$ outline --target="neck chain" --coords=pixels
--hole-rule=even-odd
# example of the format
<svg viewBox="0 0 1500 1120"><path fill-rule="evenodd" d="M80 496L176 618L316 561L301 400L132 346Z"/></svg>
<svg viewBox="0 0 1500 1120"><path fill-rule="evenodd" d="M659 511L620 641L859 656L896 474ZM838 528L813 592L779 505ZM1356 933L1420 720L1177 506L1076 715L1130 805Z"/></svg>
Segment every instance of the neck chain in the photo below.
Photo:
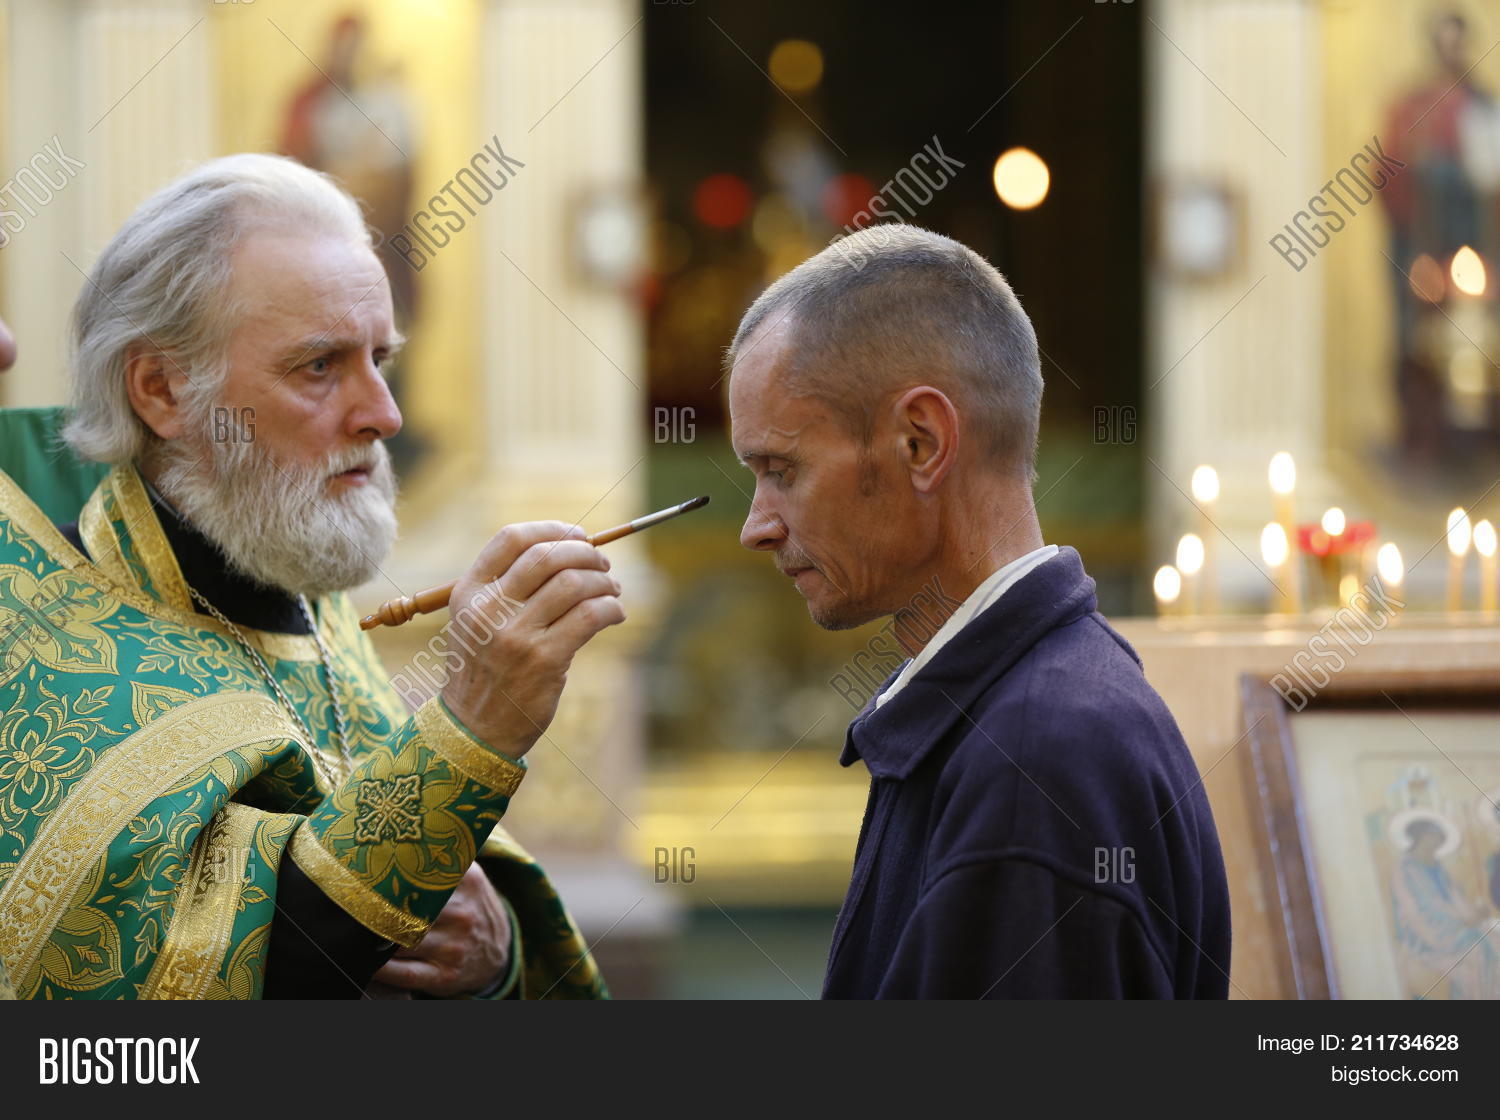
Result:
<svg viewBox="0 0 1500 1120"><path fill-rule="evenodd" d="M305 596L298 594L297 600L318 649L325 675L335 720L341 761L341 772L334 771L319 748L316 736L289 699L259 653L239 628L194 588L188 587L191 596L233 634L250 657L283 706L306 737L307 747L332 788L342 784L352 769L348 744L346 719L338 693L336 673L330 656L321 636Z"/></svg>

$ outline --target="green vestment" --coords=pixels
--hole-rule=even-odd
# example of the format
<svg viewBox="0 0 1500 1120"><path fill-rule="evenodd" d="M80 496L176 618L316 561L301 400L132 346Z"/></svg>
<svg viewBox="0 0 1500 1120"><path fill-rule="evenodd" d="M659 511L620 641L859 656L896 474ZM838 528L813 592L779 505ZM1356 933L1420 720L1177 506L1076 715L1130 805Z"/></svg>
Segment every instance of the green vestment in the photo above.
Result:
<svg viewBox="0 0 1500 1120"><path fill-rule="evenodd" d="M198 612L137 471L117 466L100 482L78 516L85 558L9 475L0 472L0 962L20 998L258 998L262 993L279 870L288 858L346 913L384 939L406 946L417 943L477 856L520 922L522 996L590 998L605 995L603 983L577 929L541 868L498 824L526 769L474 740L436 697L411 714L390 684L345 595L328 595L315 603L318 630L334 659L354 767L345 778L339 771L331 702L314 638L242 628L318 740L308 744L227 627Z"/></svg>

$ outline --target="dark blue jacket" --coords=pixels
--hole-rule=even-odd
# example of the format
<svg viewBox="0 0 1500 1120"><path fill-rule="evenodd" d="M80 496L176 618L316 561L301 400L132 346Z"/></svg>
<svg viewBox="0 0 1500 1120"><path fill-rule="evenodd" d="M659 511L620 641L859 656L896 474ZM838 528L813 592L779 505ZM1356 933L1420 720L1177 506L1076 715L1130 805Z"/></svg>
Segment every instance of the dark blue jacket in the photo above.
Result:
<svg viewBox="0 0 1500 1120"><path fill-rule="evenodd" d="M1074 549L1064 549L1034 569L961 630L882 708L869 703L848 729L842 765L863 758L873 778L850 887L836 926L823 994L828 998L1224 998L1231 956L1229 899L1219 843L1199 773L1165 704L1145 680L1137 655L1097 611L1093 584Z"/></svg>

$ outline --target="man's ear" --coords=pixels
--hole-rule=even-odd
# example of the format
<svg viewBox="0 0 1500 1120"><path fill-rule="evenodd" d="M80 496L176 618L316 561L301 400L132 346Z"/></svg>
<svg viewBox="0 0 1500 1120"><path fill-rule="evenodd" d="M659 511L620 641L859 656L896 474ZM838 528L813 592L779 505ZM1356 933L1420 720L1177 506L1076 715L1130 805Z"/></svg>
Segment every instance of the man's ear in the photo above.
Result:
<svg viewBox="0 0 1500 1120"><path fill-rule="evenodd" d="M907 391L895 402L900 462L911 478L914 486L920 493L933 493L956 464L959 445L959 419L957 411L948 396L932 386L918 386Z"/></svg>
<svg viewBox="0 0 1500 1120"><path fill-rule="evenodd" d="M180 365L169 355L146 340L131 345L126 354L125 378L128 397L137 415L162 440L178 438L185 431L179 395L188 378Z"/></svg>

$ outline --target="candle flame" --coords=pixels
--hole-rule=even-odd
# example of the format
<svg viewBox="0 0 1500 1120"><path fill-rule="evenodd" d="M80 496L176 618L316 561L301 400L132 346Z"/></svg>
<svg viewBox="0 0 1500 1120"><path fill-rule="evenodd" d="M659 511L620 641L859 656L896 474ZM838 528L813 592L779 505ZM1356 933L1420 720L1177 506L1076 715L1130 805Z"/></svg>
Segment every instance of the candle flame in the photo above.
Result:
<svg viewBox="0 0 1500 1120"><path fill-rule="evenodd" d="M1217 500L1220 490L1219 478L1215 468L1203 464L1195 469L1191 478L1191 488L1194 499L1201 504L1211 503Z"/></svg>
<svg viewBox="0 0 1500 1120"><path fill-rule="evenodd" d="M1495 525L1486 519L1475 524L1473 528L1473 543L1476 550L1481 556L1488 558L1492 557L1496 554L1497 546L1497 535Z"/></svg>
<svg viewBox="0 0 1500 1120"><path fill-rule="evenodd" d="M1398 546L1393 542L1387 542L1380 547L1377 553L1376 562L1377 571L1383 584L1392 587L1399 587L1403 580L1405 572L1403 559Z"/></svg>
<svg viewBox="0 0 1500 1120"><path fill-rule="evenodd" d="M1156 597L1161 604L1168 605L1175 603L1181 592L1182 583L1180 574L1176 568L1169 564L1158 569L1153 580L1153 587Z"/></svg>
<svg viewBox="0 0 1500 1120"><path fill-rule="evenodd" d="M1285 563L1289 555L1289 543L1285 529L1278 522L1270 522L1263 528L1260 539L1262 556L1268 567L1279 568Z"/></svg>
<svg viewBox="0 0 1500 1120"><path fill-rule="evenodd" d="M1458 557L1464 556L1470 547L1472 532L1470 520L1465 510L1460 507L1452 510L1447 519L1447 545L1451 555Z"/></svg>
<svg viewBox="0 0 1500 1120"><path fill-rule="evenodd" d="M1455 253L1450 265L1450 276L1455 286L1464 294L1477 297L1486 294L1486 271L1482 259L1470 246L1464 246Z"/></svg>
<svg viewBox="0 0 1500 1120"><path fill-rule="evenodd" d="M1205 558L1205 547L1203 541L1195 534L1190 533L1184 535L1178 543L1176 554L1176 566L1183 575L1193 576L1202 568Z"/></svg>
<svg viewBox="0 0 1500 1120"><path fill-rule="evenodd" d="M1294 460L1289 452L1278 452L1270 461L1268 472L1269 483L1273 491L1280 495L1290 494L1295 486L1296 474Z"/></svg>
<svg viewBox="0 0 1500 1120"><path fill-rule="evenodd" d="M1346 516L1340 507L1330 507L1323 515L1321 519L1321 526L1324 532L1330 537L1338 537L1342 535L1346 527Z"/></svg>

